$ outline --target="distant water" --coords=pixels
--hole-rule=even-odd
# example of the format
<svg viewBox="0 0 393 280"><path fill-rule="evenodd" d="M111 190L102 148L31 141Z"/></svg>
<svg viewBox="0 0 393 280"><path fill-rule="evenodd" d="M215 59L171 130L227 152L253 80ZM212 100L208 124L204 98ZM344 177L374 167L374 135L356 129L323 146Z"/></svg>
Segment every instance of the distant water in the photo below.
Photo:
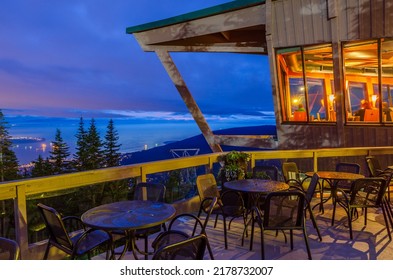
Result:
<svg viewBox="0 0 393 280"><path fill-rule="evenodd" d="M12 137L34 137L45 138L45 141L32 141L30 142L22 141L14 143L14 150L19 161L19 164L26 164L37 159L40 154L44 158L50 155L51 143L54 139L57 127L59 128L64 141L69 145L71 154L75 153L76 135L79 124L79 119L59 118L27 117L18 116L20 117L5 117L9 124L9 132ZM121 153L127 153L139 151L144 149L148 149L168 143L185 139L197 135L201 133L194 121L148 121L129 119L114 119L115 127L119 135L119 144L121 144ZM212 130L226 129L226 128L274 124L274 121L259 121L254 120L250 121L208 121ZM103 141L105 136L108 119L95 119L97 128ZM90 119L85 119L85 128L89 128Z"/></svg>

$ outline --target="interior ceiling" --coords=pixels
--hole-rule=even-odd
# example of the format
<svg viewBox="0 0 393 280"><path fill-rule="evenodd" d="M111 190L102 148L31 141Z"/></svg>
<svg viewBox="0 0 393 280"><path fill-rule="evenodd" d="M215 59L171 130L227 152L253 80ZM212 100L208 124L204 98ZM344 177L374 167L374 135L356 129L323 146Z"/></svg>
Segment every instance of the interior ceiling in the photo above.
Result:
<svg viewBox="0 0 393 280"><path fill-rule="evenodd" d="M361 75L364 69L364 75L369 75L369 72L365 70L375 69L374 73L377 73L379 60L378 59L378 49L377 44L369 44L353 46L344 49L344 62L347 72L355 71L356 73ZM322 72L328 69L322 67L329 67L329 71L332 72L333 62L331 48L320 48L322 49L305 50L304 58L306 63L307 71L314 72ZM382 67L386 70L389 68L393 68L393 44L390 40L389 42L384 42L382 46L381 59ZM301 72L303 63L300 53L294 53L285 59L289 69L294 72Z"/></svg>

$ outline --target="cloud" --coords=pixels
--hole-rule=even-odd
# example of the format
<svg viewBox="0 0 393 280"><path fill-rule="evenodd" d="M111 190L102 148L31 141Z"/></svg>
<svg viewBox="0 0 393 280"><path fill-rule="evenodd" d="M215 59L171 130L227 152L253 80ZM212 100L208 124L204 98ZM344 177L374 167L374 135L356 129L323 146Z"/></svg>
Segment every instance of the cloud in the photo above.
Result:
<svg viewBox="0 0 393 280"><path fill-rule="evenodd" d="M176 112L152 111L123 111L111 110L107 110L102 112L106 115L110 115L119 117L123 117L139 119L156 120L175 120L177 121L182 120L186 121L193 120L191 114L183 114ZM270 111L263 112L256 112L256 115L233 114L229 115L205 115L205 119L208 121L225 121L244 120L248 121L253 120L265 120L274 119L274 112Z"/></svg>

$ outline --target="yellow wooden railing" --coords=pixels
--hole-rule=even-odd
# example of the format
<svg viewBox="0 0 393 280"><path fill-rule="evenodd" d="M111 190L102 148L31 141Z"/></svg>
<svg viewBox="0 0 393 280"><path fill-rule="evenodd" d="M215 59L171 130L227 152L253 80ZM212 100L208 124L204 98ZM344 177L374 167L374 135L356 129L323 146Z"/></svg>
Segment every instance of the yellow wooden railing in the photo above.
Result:
<svg viewBox="0 0 393 280"><path fill-rule="evenodd" d="M100 183L130 178L138 178L139 181L146 182L147 175L162 172L193 167L206 166L206 172L213 169L213 164L217 162L218 153L179 158L124 166L60 175L6 182L0 183L0 200L10 199L14 199L15 227L16 241L20 244L23 259L36 259L38 255L37 252L42 251L43 244L28 244L27 210L26 208L27 202L26 197L52 191L60 191ZM259 160L280 159L280 160L303 159L308 159L312 161L314 171L318 171L318 161L327 158L354 157L359 156L363 157L369 155L393 155L393 146L387 147L368 147L346 148L317 149L311 150L289 150L247 151L251 156L251 167L255 166L255 162Z"/></svg>

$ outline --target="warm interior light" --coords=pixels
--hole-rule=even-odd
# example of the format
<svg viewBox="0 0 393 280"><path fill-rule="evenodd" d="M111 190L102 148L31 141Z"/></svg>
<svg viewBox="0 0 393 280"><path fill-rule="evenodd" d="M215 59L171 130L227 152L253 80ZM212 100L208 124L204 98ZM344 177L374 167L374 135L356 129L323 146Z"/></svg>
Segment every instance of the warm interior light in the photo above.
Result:
<svg viewBox="0 0 393 280"><path fill-rule="evenodd" d="M372 106L375 107L376 105L376 101L378 97L377 95L372 95L371 100L372 98Z"/></svg>
<svg viewBox="0 0 393 280"><path fill-rule="evenodd" d="M329 94L329 99L332 104L333 102L335 98L335 97L332 93L330 96Z"/></svg>

